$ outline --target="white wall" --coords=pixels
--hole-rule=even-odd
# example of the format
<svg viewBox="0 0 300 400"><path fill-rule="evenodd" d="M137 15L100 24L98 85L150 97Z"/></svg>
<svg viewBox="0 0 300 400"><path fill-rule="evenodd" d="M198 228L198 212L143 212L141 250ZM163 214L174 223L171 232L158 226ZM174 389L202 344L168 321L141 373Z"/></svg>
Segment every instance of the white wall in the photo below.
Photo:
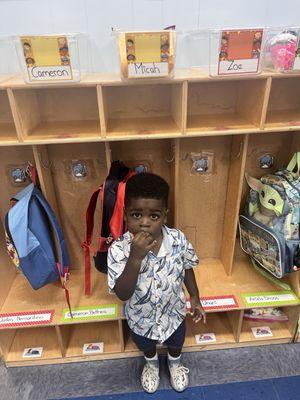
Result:
<svg viewBox="0 0 300 400"><path fill-rule="evenodd" d="M0 36L26 34L74 32L82 32L87 34L88 63L92 71L102 71L106 72L118 70L118 58L113 35L110 28L128 29L160 29L166 26L175 24L178 30L182 32L205 28L280 26L300 26L300 0L150 0L0 0ZM180 34L178 42L178 50L177 67L183 67L197 64L201 58L195 51L197 42L186 34ZM13 51L8 44L2 41L0 45L0 72L14 72L18 70L18 64ZM202 52L206 51L204 46Z"/></svg>

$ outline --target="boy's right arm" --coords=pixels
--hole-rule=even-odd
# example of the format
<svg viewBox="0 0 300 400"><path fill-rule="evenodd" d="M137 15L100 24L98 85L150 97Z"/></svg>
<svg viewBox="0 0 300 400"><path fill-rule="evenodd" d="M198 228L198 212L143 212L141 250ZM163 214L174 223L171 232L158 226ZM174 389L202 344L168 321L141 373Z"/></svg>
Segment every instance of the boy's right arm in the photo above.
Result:
<svg viewBox="0 0 300 400"><path fill-rule="evenodd" d="M154 249L156 242L150 234L145 232L139 232L133 239L131 245L130 254L127 262L125 266L124 270L117 280L115 285L114 290L117 296L123 301L128 300L133 294L135 290L140 269L143 260L150 250Z"/></svg>

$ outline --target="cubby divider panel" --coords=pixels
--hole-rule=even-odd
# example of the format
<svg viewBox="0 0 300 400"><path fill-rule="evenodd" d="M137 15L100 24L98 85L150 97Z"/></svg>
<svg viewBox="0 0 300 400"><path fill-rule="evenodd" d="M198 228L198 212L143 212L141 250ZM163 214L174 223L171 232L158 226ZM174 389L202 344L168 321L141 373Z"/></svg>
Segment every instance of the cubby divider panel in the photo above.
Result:
<svg viewBox="0 0 300 400"><path fill-rule="evenodd" d="M128 324L126 320L124 320L122 321L123 325L124 345L125 351L126 353L135 352L139 352L139 350L133 341L130 332L130 328L129 330Z"/></svg>
<svg viewBox="0 0 300 400"><path fill-rule="evenodd" d="M17 142L17 134L9 101L7 91L5 90L1 90L0 88L0 143L9 141L10 142Z"/></svg>

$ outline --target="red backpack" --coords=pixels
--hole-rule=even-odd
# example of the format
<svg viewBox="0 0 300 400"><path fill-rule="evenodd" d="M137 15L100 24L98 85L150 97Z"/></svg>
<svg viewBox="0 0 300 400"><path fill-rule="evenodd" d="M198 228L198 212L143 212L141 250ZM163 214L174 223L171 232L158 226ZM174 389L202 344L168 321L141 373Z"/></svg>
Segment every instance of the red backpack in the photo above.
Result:
<svg viewBox="0 0 300 400"><path fill-rule="evenodd" d="M122 163L115 160L112 164L108 175L101 186L92 195L86 213L86 237L82 245L85 257L85 294L90 295L91 288L90 269L90 251L92 251L96 269L103 273L107 273L107 255L108 249L111 243L124 233L125 229L124 220L124 203L126 182L135 172L127 167ZM98 239L98 246L97 250L93 249L92 242L94 223L94 215L99 195L100 193L101 207L100 230L100 236Z"/></svg>

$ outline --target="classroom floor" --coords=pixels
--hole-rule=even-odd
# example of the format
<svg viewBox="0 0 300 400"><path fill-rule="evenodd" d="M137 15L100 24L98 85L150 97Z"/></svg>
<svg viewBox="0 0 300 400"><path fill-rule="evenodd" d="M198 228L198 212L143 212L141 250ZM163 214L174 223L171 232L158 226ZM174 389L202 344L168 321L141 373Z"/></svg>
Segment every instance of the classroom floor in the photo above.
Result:
<svg viewBox="0 0 300 400"><path fill-rule="evenodd" d="M151 400L263 400L298 400L300 396L300 376L289 376L289 377L233 383L193 387L188 388L184 393L177 393L172 390L160 390L151 396ZM136 393L120 394L74 398L77 400L149 400L149 395L145 393L135 392Z"/></svg>
<svg viewBox="0 0 300 400"><path fill-rule="evenodd" d="M41 400L60 399L125 393L140 392L139 376L143 365L142 357L116 360L43 366L39 367L6 368L0 363L0 400ZM183 354L184 363L190 368L190 391L198 388L193 387L228 383L229 382L243 382L300 375L300 344L288 344L284 345L278 345L188 353ZM244 390L239 387L240 384L205 388L201 387L200 394L194 397L191 392L184 392L192 395L188 398L183 394L177 398L175 393L163 391L161 396L156 399L169 398L207 400L230 400L279 400L284 399L275 391L277 397L271 397L270 391L274 389L275 382L281 381L256 382L245 383L246 393L252 394L252 397L244 397ZM286 391L299 384L296 377L290 381L286 380L276 386L286 394L285 400L298 400L300 397L288 397ZM160 389L170 389L165 357L161 357L161 380ZM207 390L215 390L215 397L200 397ZM143 394L136 394L126 398L139 399L144 399ZM172 397L164 397L168 392ZM265 393L270 393L268 398ZM112 400L118 398L113 396Z"/></svg>

